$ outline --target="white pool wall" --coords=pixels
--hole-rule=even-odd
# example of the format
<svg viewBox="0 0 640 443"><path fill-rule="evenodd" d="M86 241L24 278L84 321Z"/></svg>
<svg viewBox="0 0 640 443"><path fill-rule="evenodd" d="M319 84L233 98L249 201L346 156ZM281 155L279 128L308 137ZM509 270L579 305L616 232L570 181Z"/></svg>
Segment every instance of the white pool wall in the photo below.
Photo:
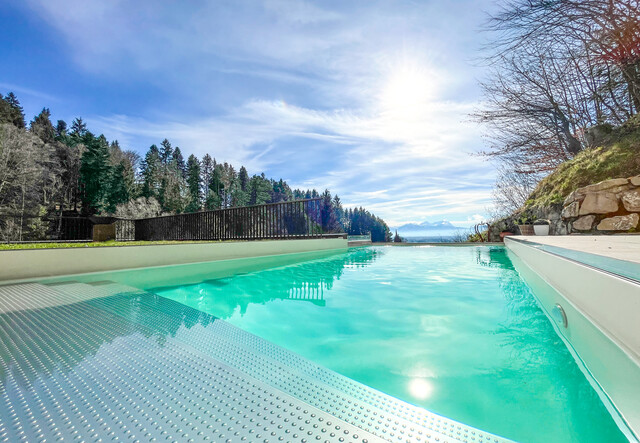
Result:
<svg viewBox="0 0 640 443"><path fill-rule="evenodd" d="M127 246L45 249L7 250L0 251L0 282L5 283L61 276L140 268L176 265L255 257L260 257L318 251L340 250L348 248L347 240L342 238L246 241L133 246Z"/></svg>
<svg viewBox="0 0 640 443"><path fill-rule="evenodd" d="M563 307L569 323L566 328L552 318L557 330L588 372L595 380L637 439L640 434L640 285L627 279L616 276L507 238L505 242L516 269L531 288L535 296L549 316L557 303Z"/></svg>

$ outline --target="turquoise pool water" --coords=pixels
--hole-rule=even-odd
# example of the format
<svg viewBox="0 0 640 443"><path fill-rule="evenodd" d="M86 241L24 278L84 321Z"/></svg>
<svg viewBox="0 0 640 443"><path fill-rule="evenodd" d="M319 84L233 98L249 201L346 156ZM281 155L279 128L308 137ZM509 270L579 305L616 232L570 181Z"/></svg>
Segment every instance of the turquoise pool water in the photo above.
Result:
<svg viewBox="0 0 640 443"><path fill-rule="evenodd" d="M627 441L512 265L506 251L499 247L370 247L355 249L343 254L211 280L184 286L155 288L153 292L221 318L245 330L287 348L335 371L394 396L451 418L502 436L523 442Z"/></svg>

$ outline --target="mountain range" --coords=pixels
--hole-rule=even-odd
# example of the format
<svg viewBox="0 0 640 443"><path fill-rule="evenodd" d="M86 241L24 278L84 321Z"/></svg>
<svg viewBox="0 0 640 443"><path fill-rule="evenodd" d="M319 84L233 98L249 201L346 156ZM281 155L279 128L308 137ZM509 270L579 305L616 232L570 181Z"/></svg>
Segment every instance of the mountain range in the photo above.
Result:
<svg viewBox="0 0 640 443"><path fill-rule="evenodd" d="M410 223L399 226L392 229L396 229L400 232L428 231L435 230L443 230L458 229L448 221L443 220L441 221L433 222L433 223L426 221L418 224L414 223Z"/></svg>

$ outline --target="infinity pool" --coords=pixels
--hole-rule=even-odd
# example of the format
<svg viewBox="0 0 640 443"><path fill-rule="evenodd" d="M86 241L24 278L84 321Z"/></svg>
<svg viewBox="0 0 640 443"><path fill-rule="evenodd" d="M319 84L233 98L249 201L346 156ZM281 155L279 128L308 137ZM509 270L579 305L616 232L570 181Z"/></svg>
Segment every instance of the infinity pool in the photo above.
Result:
<svg viewBox="0 0 640 443"><path fill-rule="evenodd" d="M151 289L155 293L213 315L351 378L394 396L456 420L517 441L534 442L600 441L613 442L626 440L596 392L578 366L512 265L505 249L498 247L370 247L354 249L343 254L206 281L198 284Z"/></svg>

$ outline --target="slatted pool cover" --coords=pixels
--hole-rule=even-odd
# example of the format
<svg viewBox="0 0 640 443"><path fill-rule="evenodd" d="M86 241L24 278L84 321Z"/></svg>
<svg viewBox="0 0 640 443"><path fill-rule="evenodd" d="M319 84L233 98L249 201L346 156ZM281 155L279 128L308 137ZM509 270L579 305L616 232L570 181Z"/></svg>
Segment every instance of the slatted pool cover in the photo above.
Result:
<svg viewBox="0 0 640 443"><path fill-rule="evenodd" d="M388 441L439 441L500 442L504 440L405 403L340 375L207 314L159 296L108 282L98 285L74 283L52 286L36 284L0 286L0 441L225 441L314 441L359 442Z"/></svg>

